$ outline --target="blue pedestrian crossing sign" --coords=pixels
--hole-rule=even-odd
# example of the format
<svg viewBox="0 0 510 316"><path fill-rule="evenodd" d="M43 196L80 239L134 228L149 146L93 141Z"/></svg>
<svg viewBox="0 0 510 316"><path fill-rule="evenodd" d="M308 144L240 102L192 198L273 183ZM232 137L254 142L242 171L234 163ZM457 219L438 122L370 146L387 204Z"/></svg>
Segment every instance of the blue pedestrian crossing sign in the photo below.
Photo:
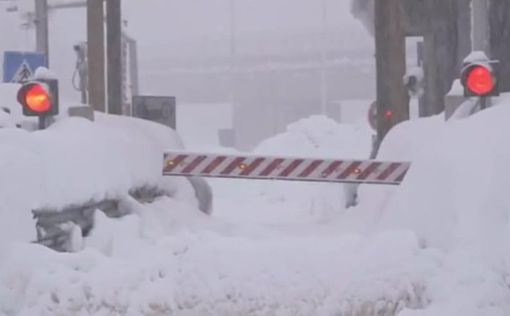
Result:
<svg viewBox="0 0 510 316"><path fill-rule="evenodd" d="M12 51L4 51L3 74L3 82L8 83L22 83L28 81L34 75L35 71L38 67L47 67L46 56L42 53Z"/></svg>

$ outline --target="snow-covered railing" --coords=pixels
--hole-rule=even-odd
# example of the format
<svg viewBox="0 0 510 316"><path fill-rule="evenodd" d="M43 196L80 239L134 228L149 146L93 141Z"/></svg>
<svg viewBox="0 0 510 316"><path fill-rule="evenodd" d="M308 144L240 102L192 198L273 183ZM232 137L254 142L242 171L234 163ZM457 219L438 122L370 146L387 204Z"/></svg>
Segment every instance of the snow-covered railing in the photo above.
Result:
<svg viewBox="0 0 510 316"><path fill-rule="evenodd" d="M129 195L112 199L105 199L101 201L90 201L80 204L68 206L60 210L50 209L40 209L32 211L36 222L37 238L36 242L58 251L71 251L76 250L76 244L82 237L87 236L94 226L94 215L96 211L102 211L107 217L114 218L118 218L133 213L130 201L131 198L140 203L150 203L157 199L169 194L156 187L142 187L130 191Z"/></svg>
<svg viewBox="0 0 510 316"><path fill-rule="evenodd" d="M0 242L7 243L14 241L37 241L59 250L69 249L70 245L62 240L71 233L79 231L85 236L93 224L93 212L98 209L113 217L130 212L129 203L149 203L156 198L168 196L200 208L203 212L210 213L211 204L209 188L202 179L194 180L162 177L160 167L162 154L166 148L182 149L182 144L175 131L162 125L133 118L110 116L96 113L94 122L81 118L57 117L56 122L46 130L30 132L24 129L8 128L0 129L0 202L0 230L8 237ZM12 113L5 117L6 123L17 122L18 115ZM197 196L207 199L199 202ZM34 215L37 228L37 235L34 225Z"/></svg>

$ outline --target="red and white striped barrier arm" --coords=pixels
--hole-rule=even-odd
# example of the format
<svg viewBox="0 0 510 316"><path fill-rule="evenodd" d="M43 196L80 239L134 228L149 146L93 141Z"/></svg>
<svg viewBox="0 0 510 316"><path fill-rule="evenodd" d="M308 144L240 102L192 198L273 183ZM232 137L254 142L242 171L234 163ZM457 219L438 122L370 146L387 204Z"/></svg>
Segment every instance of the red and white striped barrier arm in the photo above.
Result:
<svg viewBox="0 0 510 316"><path fill-rule="evenodd" d="M163 176L192 176L226 178L274 180L351 183L383 184L396 185L401 183L410 167L410 162L388 162L369 160L344 160L301 158L261 156L257 155L232 155L174 152L166 152L164 158Z"/></svg>

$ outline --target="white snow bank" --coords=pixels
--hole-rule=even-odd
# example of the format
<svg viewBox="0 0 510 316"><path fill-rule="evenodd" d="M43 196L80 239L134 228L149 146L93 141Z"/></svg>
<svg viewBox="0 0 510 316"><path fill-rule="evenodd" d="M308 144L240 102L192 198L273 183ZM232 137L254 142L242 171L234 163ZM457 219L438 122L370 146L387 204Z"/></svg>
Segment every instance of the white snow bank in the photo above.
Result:
<svg viewBox="0 0 510 316"><path fill-rule="evenodd" d="M510 200L507 193L510 177L506 162L510 159L505 140L510 131L510 108L502 106L487 110L470 118L444 123L440 116L401 124L390 133L382 146L379 159L413 161L412 169L400 187L361 186L361 205L346 212L339 210L335 220L317 223L299 212L308 199L321 201L317 211L323 212L325 205L335 205L338 198L337 189L313 189L306 184L289 187L287 183L222 182L215 187L223 198L216 208L223 218L209 218L198 212L188 212L190 205L168 198L162 199L151 205L139 206L137 213L119 220L111 220L97 214L98 227L86 243L93 248L77 254L56 254L39 246L22 244L12 245L0 260L0 313L11 315L323 315L475 316L484 315L506 316L510 314L509 220ZM364 158L369 149L370 133L353 127L339 126L320 116L296 123L286 132L261 144L257 151L272 154L342 157ZM243 211L251 212L245 219L254 221L228 221L226 217ZM300 223L292 223L270 214L276 211L286 213L284 218L300 217Z"/></svg>
<svg viewBox="0 0 510 316"><path fill-rule="evenodd" d="M217 214L231 219L235 218L242 221L271 222L279 221L306 222L313 220L325 220L331 214L343 210L345 204L342 184L303 183L289 182L226 180L212 180L211 183L215 192L215 201ZM253 151L258 154L324 158L365 159L369 156L371 148L371 132L368 125L342 125L324 116L313 116L288 125L287 131L264 141ZM233 195L242 197L249 202L238 205L231 205L237 203L240 199L231 199Z"/></svg>
<svg viewBox="0 0 510 316"><path fill-rule="evenodd" d="M508 123L510 116L510 107L500 106L489 109L467 119L454 121L444 124L433 120L427 124L427 128L421 130L414 125L414 132L402 125L383 147L381 158L385 159L390 148L394 154L405 138L398 134L407 134L410 140L407 154L399 158L412 160L413 165L404 183L391 200L383 212L380 224L382 229L397 228L411 229L419 234L429 245L448 249L461 245L480 246L480 249L501 251L501 242L506 239L508 228L508 216L510 216L510 201L504 191L510 184L510 170L507 166L510 156L510 149L505 146L510 130Z"/></svg>
<svg viewBox="0 0 510 316"><path fill-rule="evenodd" d="M16 315L264 315L331 315L356 311L374 311L370 315L387 315L388 311L401 309L405 305L418 307L424 304L420 300L424 275L435 270L435 262L417 253L418 246L412 235L405 232L380 235L374 240L355 236L338 238L323 237L270 239L228 235L194 223L203 231L199 234L184 231L141 246L140 240L133 240L132 236L136 235L136 217L117 222L114 258L107 258L91 249L78 254L56 254L37 246L19 245L10 251L0 270L0 311ZM388 243L392 244L392 251L382 248ZM38 263L34 265L25 258Z"/></svg>
<svg viewBox="0 0 510 316"><path fill-rule="evenodd" d="M183 198L193 196L186 179L163 178L161 174L162 154L166 148L182 148L174 131L159 125L141 120L99 115L97 122L92 123L84 119L71 118L60 121L44 131L28 132L21 129L0 128L0 227L0 246L15 240L34 240L35 230L31 212L35 209L61 209L67 206L83 203L92 199L99 201L105 198L125 196L130 189L146 186L159 186L176 195L180 193Z"/></svg>
<svg viewBox="0 0 510 316"><path fill-rule="evenodd" d="M403 315L508 315L510 311L509 275L510 271L510 200L506 191L510 184L510 149L505 145L510 131L510 106L496 106L465 119L444 123L438 117L402 124L391 131L381 148L380 159L412 160L412 167L400 188L375 187L363 186L361 192L361 204L350 212L342 225L348 230L372 234L381 232L404 229L414 232L422 247L442 249L445 253L440 274L429 278L425 284L431 304L426 310Z"/></svg>
<svg viewBox="0 0 510 316"><path fill-rule="evenodd" d="M371 142L371 132L366 126L348 125L342 125L337 123L333 120L324 116L312 116L289 125L286 132L278 135L267 140L258 145L254 151L261 154L286 155L308 157L337 158L342 157L357 158L361 158L365 159L370 150Z"/></svg>

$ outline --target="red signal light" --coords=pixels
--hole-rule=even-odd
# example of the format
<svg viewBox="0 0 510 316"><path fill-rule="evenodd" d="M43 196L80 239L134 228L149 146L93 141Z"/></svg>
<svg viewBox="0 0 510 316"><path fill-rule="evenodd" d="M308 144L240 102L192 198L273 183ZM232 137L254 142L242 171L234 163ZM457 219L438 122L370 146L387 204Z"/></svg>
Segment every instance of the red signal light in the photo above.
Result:
<svg viewBox="0 0 510 316"><path fill-rule="evenodd" d="M40 80L28 82L22 85L18 91L17 96L18 101L22 107L23 115L30 117L39 117L40 121L41 122L45 121L45 118L58 115L59 109L58 86L58 81L54 79L40 79ZM45 124L41 124L40 126L46 126Z"/></svg>
<svg viewBox="0 0 510 316"><path fill-rule="evenodd" d="M495 85L495 81L491 70L485 67L481 66L476 66L470 69L467 75L466 82L467 87L473 94L481 96L489 94L494 89Z"/></svg>
<svg viewBox="0 0 510 316"><path fill-rule="evenodd" d="M384 115L387 120L391 120L393 118L393 114L394 114L392 110L386 110L384 114Z"/></svg>
<svg viewBox="0 0 510 316"><path fill-rule="evenodd" d="M29 108L32 112L43 113L48 112L51 108L51 99L48 91L42 85L38 84L34 84L28 88L25 92L23 99L25 106Z"/></svg>

